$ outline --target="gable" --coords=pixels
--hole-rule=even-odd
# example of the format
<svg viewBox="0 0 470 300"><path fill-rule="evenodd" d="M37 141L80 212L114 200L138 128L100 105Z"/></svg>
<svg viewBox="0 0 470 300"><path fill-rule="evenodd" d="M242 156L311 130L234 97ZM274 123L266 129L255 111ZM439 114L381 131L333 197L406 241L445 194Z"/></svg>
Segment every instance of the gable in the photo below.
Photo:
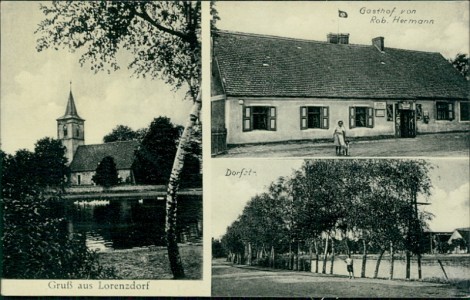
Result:
<svg viewBox="0 0 470 300"><path fill-rule="evenodd" d="M323 42L269 36L218 31L214 39L214 53L218 66L220 79L228 96L277 97L298 97L408 99L469 99L468 83L442 55L435 53L387 48L382 52L372 45L334 44Z"/></svg>
<svg viewBox="0 0 470 300"><path fill-rule="evenodd" d="M116 164L117 170L130 169L134 160L134 153L137 149L139 145L139 141L119 141L121 142L116 142L92 145L83 145L78 147L73 160L70 166L71 172L95 171L98 165L104 157L109 156L113 157Z"/></svg>
<svg viewBox="0 0 470 300"><path fill-rule="evenodd" d="M464 239L469 245L470 243L470 228L459 228L461 229L456 229L456 231L454 231L460 235L460 238Z"/></svg>

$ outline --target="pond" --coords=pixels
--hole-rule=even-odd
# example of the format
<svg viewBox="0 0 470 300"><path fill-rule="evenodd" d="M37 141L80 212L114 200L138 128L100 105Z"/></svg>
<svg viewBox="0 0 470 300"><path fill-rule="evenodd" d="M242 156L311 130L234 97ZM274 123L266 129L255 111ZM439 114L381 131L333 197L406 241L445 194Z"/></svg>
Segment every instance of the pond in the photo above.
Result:
<svg viewBox="0 0 470 300"><path fill-rule="evenodd" d="M159 200L136 200L112 199L108 200L76 201L67 205L66 210L66 217L69 222L69 232L85 234L87 247L91 250L108 251L112 250L137 248L151 246L165 246L165 201ZM185 196L178 199L178 221L177 230L179 242L199 242L202 238L202 202L200 197Z"/></svg>

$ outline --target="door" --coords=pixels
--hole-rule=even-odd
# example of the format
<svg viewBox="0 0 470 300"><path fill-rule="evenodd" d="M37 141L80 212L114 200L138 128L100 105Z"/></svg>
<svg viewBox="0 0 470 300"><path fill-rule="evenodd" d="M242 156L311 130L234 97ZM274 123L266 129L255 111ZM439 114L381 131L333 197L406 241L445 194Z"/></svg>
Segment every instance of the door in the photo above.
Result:
<svg viewBox="0 0 470 300"><path fill-rule="evenodd" d="M415 115L415 111L413 110L401 110L399 111L400 115L400 136L404 138L411 138L416 136Z"/></svg>

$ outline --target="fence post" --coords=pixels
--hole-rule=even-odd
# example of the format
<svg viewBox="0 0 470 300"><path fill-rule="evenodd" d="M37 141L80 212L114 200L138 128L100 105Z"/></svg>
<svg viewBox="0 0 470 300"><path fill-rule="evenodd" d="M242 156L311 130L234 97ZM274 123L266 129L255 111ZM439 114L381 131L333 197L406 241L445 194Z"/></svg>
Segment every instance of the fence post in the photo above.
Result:
<svg viewBox="0 0 470 300"><path fill-rule="evenodd" d="M447 281L448 279L448 277L444 268L440 260L439 259L437 260L446 278Z"/></svg>

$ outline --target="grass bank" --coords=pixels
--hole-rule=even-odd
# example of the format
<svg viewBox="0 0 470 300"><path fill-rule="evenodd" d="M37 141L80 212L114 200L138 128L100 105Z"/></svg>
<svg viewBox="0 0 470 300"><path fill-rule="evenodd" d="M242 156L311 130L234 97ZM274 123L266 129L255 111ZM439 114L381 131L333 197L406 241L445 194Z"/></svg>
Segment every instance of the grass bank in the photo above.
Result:
<svg viewBox="0 0 470 300"><path fill-rule="evenodd" d="M106 267L115 267L118 279L139 279L168 280L173 278L169 264L168 255L166 247L154 247L150 248L143 248L124 250L118 250L107 252L98 253L100 264ZM185 245L180 245L180 252L186 276L186 279L202 279L203 254L202 245Z"/></svg>

